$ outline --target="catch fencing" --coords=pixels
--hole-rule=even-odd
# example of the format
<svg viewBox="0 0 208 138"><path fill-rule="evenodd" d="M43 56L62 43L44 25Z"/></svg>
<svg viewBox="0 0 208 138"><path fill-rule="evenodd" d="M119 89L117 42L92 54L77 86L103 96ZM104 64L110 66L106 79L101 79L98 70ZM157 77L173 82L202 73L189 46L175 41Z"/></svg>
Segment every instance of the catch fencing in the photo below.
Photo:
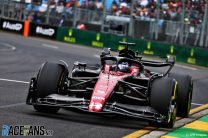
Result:
<svg viewBox="0 0 208 138"><path fill-rule="evenodd" d="M205 13L203 23L193 24L182 21L177 21L165 20L159 17L158 19L132 17L131 15L125 15L119 16L106 10L94 10L78 8L75 6L60 13L55 12L54 9L46 8L44 12L32 11L36 8L32 5L31 10L25 10L29 7L24 3L19 3L12 1L3 0L0 4L0 11L1 15L0 22L0 29L6 31L21 34L25 36L33 36L61 41L68 43L80 44L83 45L100 48L109 47L113 50L121 50L123 46L118 45L118 41L131 42L136 43L137 46L132 49L142 54L154 55L156 56L165 57L169 55L175 56L177 61L196 65L200 65L208 67L208 35L207 12ZM79 23L85 23L87 30L77 30L75 26Z"/></svg>
<svg viewBox="0 0 208 138"><path fill-rule="evenodd" d="M76 28L77 24L82 23L86 24L86 29L91 31L111 34L115 34L121 36L128 36L134 38L149 40L153 40L168 43L195 46L208 47L208 10L207 3L205 6L203 18L200 23L193 24L192 22L184 22L185 16L198 16L198 11L191 10L187 12L185 8L185 3L183 3L182 9L178 16L177 20L167 20L162 17L158 11L160 6L161 8L161 3L157 3L156 18L144 17L138 17L133 16L134 10L133 10L136 3L135 0L131 0L132 4L130 14L125 15L121 14L119 15L110 11L104 7L100 9L95 9L83 8L77 7L75 3L73 7L64 7L61 12L58 12L56 8L51 6L47 7L41 6L43 10L37 10L37 5L33 4L30 5L23 2L16 2L12 0L1 0L0 9L1 17L15 20L24 21L29 17L32 22L39 24L46 24L54 26L65 27L71 27ZM48 0L48 3L52 2L52 0ZM103 0L104 4L107 0ZM111 18L108 17L111 16Z"/></svg>

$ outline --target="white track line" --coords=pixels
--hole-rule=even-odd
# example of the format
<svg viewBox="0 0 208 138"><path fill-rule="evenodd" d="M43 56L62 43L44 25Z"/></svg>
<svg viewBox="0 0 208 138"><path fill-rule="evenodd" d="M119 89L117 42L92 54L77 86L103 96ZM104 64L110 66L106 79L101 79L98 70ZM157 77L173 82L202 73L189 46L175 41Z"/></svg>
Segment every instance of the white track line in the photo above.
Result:
<svg viewBox="0 0 208 138"><path fill-rule="evenodd" d="M7 47L12 48L10 49L14 51L15 49L16 51L16 47L7 43L3 44Z"/></svg>
<svg viewBox="0 0 208 138"><path fill-rule="evenodd" d="M60 48L58 47L53 45L47 44L42 44L43 47L51 48L56 49Z"/></svg>
<svg viewBox="0 0 208 138"><path fill-rule="evenodd" d="M13 82L20 83L29 84L29 82L16 80L6 79L0 78L0 82L1 81Z"/></svg>
<svg viewBox="0 0 208 138"><path fill-rule="evenodd" d="M197 69L197 68L186 66L177 64L174 66L181 67L182 68L191 70L196 71Z"/></svg>
<svg viewBox="0 0 208 138"><path fill-rule="evenodd" d="M0 106L0 109L5 108L13 107L18 106L25 105L27 103L23 102L25 103L19 103L7 105L4 105Z"/></svg>
<svg viewBox="0 0 208 138"><path fill-rule="evenodd" d="M3 46L8 47L10 49L0 50L3 51L11 51L9 50L13 51L16 50L16 47L10 44L6 43L0 42Z"/></svg>
<svg viewBox="0 0 208 138"><path fill-rule="evenodd" d="M205 104L194 103L190 103L193 105L201 106Z"/></svg>
<svg viewBox="0 0 208 138"><path fill-rule="evenodd" d="M99 58L100 58L100 55L94 55L94 57Z"/></svg>
<svg viewBox="0 0 208 138"><path fill-rule="evenodd" d="M0 106L0 109L5 108L13 107L18 106L25 105L25 101L24 103L19 103L7 105L4 105ZM13 82L18 83L29 84L29 82L22 81L16 80L6 79L0 78L0 82L1 81Z"/></svg>

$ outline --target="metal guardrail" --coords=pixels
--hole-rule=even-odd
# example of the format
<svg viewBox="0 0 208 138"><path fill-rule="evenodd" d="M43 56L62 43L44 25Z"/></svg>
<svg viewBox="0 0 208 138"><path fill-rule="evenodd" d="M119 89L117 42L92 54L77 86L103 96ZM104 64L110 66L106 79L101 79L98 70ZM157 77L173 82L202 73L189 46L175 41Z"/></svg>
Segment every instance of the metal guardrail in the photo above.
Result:
<svg viewBox="0 0 208 138"><path fill-rule="evenodd" d="M24 20L26 16L27 13L26 12L25 7L26 5L22 3L18 3L13 1L8 1L2 0L0 4L1 17L12 18L10 19L20 20Z"/></svg>
<svg viewBox="0 0 208 138"><path fill-rule="evenodd" d="M76 20L78 21L90 23L94 24L98 24L101 25L103 17L102 18L103 12L104 11L96 10L96 11L85 9L78 8L76 9L77 11L76 13L75 17L76 15Z"/></svg>

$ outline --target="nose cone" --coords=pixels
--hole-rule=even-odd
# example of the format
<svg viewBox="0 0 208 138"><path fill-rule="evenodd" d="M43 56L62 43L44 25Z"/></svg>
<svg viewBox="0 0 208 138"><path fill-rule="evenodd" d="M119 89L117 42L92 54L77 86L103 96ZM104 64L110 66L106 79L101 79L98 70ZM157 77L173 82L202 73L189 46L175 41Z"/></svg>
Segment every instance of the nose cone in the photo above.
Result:
<svg viewBox="0 0 208 138"><path fill-rule="evenodd" d="M89 106L89 111L92 112L100 112L102 109L103 105L101 103L97 103L91 102Z"/></svg>
<svg viewBox="0 0 208 138"><path fill-rule="evenodd" d="M96 95L92 96L91 101L88 107L88 110L91 112L100 112L101 111L103 107L105 102L105 98L100 96L101 95L95 96Z"/></svg>
<svg viewBox="0 0 208 138"><path fill-rule="evenodd" d="M88 109L91 112L101 112L106 102L109 98L109 97L113 91L118 81L119 80L120 80L127 76L128 75L116 75L104 72L101 72L99 76L99 78L94 88Z"/></svg>

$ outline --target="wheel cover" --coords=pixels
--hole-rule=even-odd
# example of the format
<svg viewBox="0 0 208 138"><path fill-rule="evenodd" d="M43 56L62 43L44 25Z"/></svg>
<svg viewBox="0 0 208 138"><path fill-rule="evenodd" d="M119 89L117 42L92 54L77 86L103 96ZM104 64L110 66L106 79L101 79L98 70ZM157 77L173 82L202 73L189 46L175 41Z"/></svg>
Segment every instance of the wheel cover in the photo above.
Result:
<svg viewBox="0 0 208 138"><path fill-rule="evenodd" d="M187 113L189 114L191 107L192 96L193 86L193 82L191 80L191 84L189 90L188 103L188 108Z"/></svg>
<svg viewBox="0 0 208 138"><path fill-rule="evenodd" d="M176 109L177 105L176 107L176 102L175 102L177 98L177 90L178 84L176 81L174 88L173 95L171 101L172 104L171 105L169 111L168 120L168 124L171 120L172 118L173 120L173 122L175 122L176 114L177 110Z"/></svg>
<svg viewBox="0 0 208 138"><path fill-rule="evenodd" d="M172 118L173 122L175 122L176 114L176 105L174 104L175 105L171 105L168 117L168 122L169 124Z"/></svg>
<svg viewBox="0 0 208 138"><path fill-rule="evenodd" d="M191 92L189 92L188 107L187 113L188 112L189 113L191 106Z"/></svg>

